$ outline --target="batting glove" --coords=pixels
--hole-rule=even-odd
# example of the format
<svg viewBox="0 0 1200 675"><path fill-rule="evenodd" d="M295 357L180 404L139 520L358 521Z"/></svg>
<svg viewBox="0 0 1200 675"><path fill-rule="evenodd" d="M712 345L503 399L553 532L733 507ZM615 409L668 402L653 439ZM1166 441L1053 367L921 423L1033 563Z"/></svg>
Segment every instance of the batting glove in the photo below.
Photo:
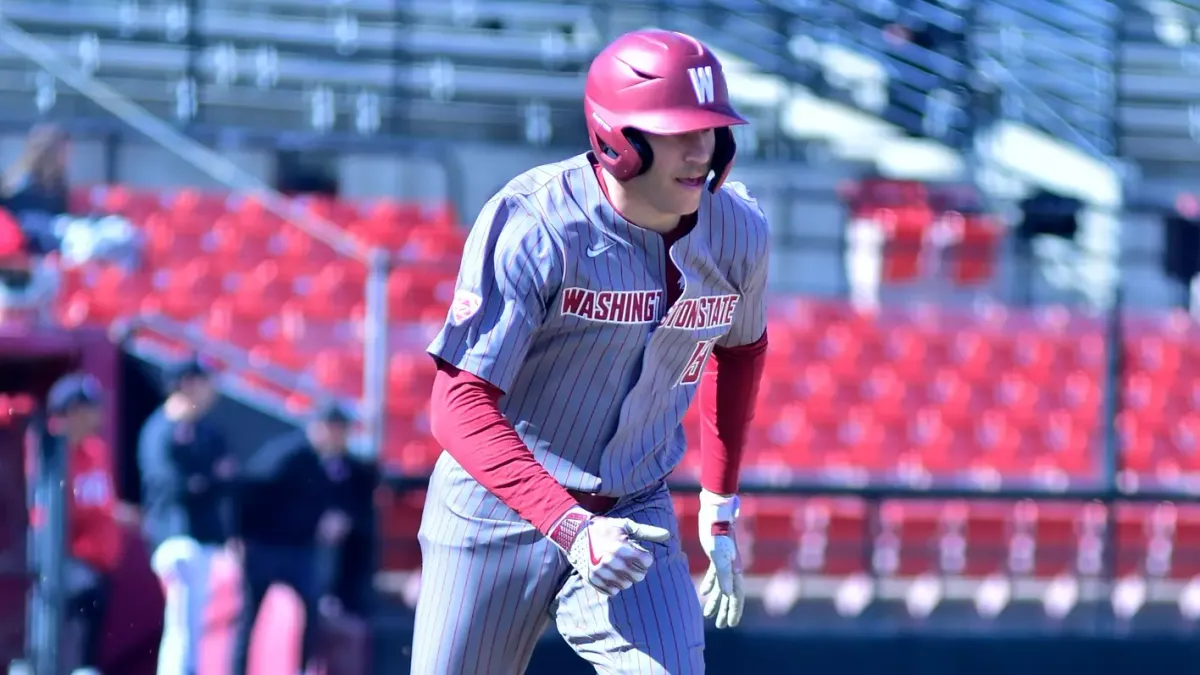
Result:
<svg viewBox="0 0 1200 675"><path fill-rule="evenodd" d="M710 565L701 584L700 593L707 596L703 614L707 618L715 618L717 628L735 627L739 622L743 611L744 597L742 560L738 550L734 526L739 515L740 508L738 496L724 497L702 489L700 496L699 535L702 548L710 560Z"/></svg>
<svg viewBox="0 0 1200 675"><path fill-rule="evenodd" d="M670 537L669 531L659 527L638 523L628 519L596 516L580 507L574 507L551 528L550 538L565 552L570 563L586 582L603 594L610 597L644 579L653 563L654 555L637 542L665 543Z"/></svg>

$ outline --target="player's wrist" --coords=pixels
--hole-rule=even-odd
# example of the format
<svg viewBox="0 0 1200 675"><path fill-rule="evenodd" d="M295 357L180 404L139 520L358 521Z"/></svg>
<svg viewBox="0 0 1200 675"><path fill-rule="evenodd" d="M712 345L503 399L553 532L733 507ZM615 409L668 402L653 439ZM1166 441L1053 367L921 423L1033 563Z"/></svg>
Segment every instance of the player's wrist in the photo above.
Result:
<svg viewBox="0 0 1200 675"><path fill-rule="evenodd" d="M732 525L740 515L740 498L736 495L721 495L702 488L699 498L700 503L699 516L701 528L710 530L707 534L713 536L728 535Z"/></svg>
<svg viewBox="0 0 1200 675"><path fill-rule="evenodd" d="M583 531L593 516L592 512L575 505L559 518L549 530L549 538L564 552L569 553L574 542Z"/></svg>

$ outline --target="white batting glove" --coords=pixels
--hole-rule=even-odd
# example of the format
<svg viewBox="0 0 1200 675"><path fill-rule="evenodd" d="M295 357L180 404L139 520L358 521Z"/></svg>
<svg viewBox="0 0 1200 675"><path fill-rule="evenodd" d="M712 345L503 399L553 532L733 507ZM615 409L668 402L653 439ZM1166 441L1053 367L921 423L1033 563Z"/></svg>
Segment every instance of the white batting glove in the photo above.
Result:
<svg viewBox="0 0 1200 675"><path fill-rule="evenodd" d="M664 543L670 538L669 530L640 523L628 519L597 516L580 507L570 509L551 529L550 537L567 556L569 561L585 581L606 596L612 596L644 579L653 563L654 555L636 542Z"/></svg>
<svg viewBox="0 0 1200 675"><path fill-rule="evenodd" d="M740 621L744 604L743 569L735 534L735 526L740 510L738 496L724 497L702 489L700 496L699 535L702 548L710 560L710 565L701 584L700 593L707 596L703 613L706 618L715 618L717 628L735 627Z"/></svg>

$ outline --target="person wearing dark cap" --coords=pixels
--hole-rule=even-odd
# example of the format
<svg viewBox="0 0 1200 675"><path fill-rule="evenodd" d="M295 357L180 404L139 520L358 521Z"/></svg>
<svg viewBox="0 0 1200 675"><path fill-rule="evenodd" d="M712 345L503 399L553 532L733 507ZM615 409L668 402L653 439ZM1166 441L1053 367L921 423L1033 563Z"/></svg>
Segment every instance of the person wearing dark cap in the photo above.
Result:
<svg viewBox="0 0 1200 675"><path fill-rule="evenodd" d="M319 411L317 419L325 421L332 431L326 442L313 442L313 446L320 457L330 484L330 497L332 508L349 516L350 527L344 538L333 544L322 568L323 609L332 614L346 613L361 617L367 616L371 610L378 538L374 497L381 480L376 465L348 453L348 432L355 419L346 409L336 404L331 404Z"/></svg>
<svg viewBox="0 0 1200 675"><path fill-rule="evenodd" d="M143 529L152 553L151 566L162 581L166 598L164 626L159 653L158 675L197 675L198 654L210 584L210 571L213 558L227 541L228 525L225 505L229 481L235 468L222 433L206 416L217 399L212 371L197 358L191 358L164 369L168 394L164 404L149 417L140 432L138 454L143 496Z"/></svg>
<svg viewBox="0 0 1200 675"><path fill-rule="evenodd" d="M290 433L268 442L247 461L238 478L232 520L242 559L243 598L235 635L232 675L245 675L251 633L262 601L271 585L279 583L292 587L304 604L305 616L301 661L305 668L312 665L316 649L322 603L331 611L366 612L373 564L374 530L373 492L379 478L371 466L347 455L347 440L352 417L340 404L322 406L309 420L304 430Z"/></svg>
<svg viewBox="0 0 1200 675"><path fill-rule="evenodd" d="M92 375L73 373L60 378L49 391L46 406L48 431L63 442L66 453L66 512L65 516L67 556L63 580L67 591L67 619L79 631L81 651L74 659L79 667L75 672L98 672L103 619L107 603L107 578L119 565L123 552L123 544L110 450L99 434L102 428L103 396L102 385Z"/></svg>

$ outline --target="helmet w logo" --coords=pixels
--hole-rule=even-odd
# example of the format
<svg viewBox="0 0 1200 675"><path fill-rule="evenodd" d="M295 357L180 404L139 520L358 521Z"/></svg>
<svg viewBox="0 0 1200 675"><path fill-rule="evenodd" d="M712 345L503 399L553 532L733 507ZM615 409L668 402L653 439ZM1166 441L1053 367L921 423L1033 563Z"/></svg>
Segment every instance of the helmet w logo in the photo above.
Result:
<svg viewBox="0 0 1200 675"><path fill-rule="evenodd" d="M712 103L715 97L714 90L714 80L711 66L705 66L701 67L689 68L688 72L698 103L702 105Z"/></svg>

